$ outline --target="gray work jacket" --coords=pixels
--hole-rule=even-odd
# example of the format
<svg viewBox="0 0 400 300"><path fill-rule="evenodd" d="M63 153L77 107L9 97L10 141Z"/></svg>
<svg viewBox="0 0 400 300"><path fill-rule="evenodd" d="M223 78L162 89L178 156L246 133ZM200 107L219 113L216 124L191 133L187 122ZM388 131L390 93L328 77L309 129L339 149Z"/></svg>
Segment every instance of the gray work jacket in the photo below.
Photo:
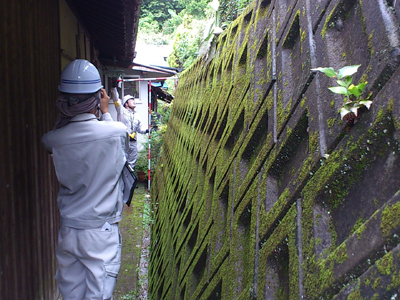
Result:
<svg viewBox="0 0 400 300"><path fill-rule="evenodd" d="M141 133L142 134L146 133L146 130L142 130L142 126L141 121L137 118L135 117L135 113L127 109L121 104L121 100L119 98L118 101L119 106L116 106L117 113L117 117L118 121L124 123L128 130L128 133L131 134L135 132L137 134L137 133ZM137 135L135 135L134 139L130 141L132 142L130 143L136 144L137 139Z"/></svg>
<svg viewBox="0 0 400 300"><path fill-rule="evenodd" d="M94 114L86 113L74 117L69 124L61 128L46 133L42 138L42 142L49 153L52 153L55 169L60 185L57 201L60 212L62 225L80 229L100 228L106 222L112 224L120 221L122 217L123 203L122 197L123 193L123 184L121 175L125 162L125 150L129 145L126 127L118 122L113 122L109 113L104 114L101 118L109 121L98 121Z"/></svg>

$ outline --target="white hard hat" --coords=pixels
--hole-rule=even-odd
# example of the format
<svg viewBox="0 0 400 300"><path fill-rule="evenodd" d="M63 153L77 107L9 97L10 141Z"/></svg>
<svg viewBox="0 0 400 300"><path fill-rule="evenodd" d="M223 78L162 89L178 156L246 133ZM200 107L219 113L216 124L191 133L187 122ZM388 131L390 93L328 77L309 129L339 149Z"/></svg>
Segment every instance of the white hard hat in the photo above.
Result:
<svg viewBox="0 0 400 300"><path fill-rule="evenodd" d="M77 59L68 64L62 72L60 81L59 90L62 92L76 94L85 94L94 93L100 90L103 86L101 83L100 75L96 67L88 61L81 59Z"/></svg>
<svg viewBox="0 0 400 300"><path fill-rule="evenodd" d="M135 98L131 95L125 95L123 99L123 104L124 106L126 102L130 99L134 99Z"/></svg>

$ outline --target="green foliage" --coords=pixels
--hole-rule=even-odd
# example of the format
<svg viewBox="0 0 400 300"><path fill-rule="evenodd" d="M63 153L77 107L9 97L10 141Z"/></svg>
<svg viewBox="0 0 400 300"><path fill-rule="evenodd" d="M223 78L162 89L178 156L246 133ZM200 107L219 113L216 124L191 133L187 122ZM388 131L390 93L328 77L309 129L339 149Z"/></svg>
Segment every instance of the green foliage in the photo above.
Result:
<svg viewBox="0 0 400 300"><path fill-rule="evenodd" d="M138 40L144 41L147 44L163 45L173 43L173 50L168 59L169 66L184 69L190 66L196 59L200 55L204 54L213 36L213 30L217 27L222 31L219 24L227 25L236 18L252 0L237 0L231 1L223 0L219 1L215 0L161 0L157 1L143 0L141 7L141 13L139 21L139 27ZM212 9L213 6L217 7L221 2L218 11Z"/></svg>
<svg viewBox="0 0 400 300"><path fill-rule="evenodd" d="M148 0L143 0L141 5L141 9L140 20L150 18L156 22L161 31L163 23L171 18L171 10L175 15L180 13L184 7L180 4L181 0L160 0L156 1Z"/></svg>
<svg viewBox="0 0 400 300"><path fill-rule="evenodd" d="M146 141L142 143L145 147L144 149L138 152L138 157L135 166L135 171L138 172L143 172L147 174L148 168L148 139L146 136Z"/></svg>
<svg viewBox="0 0 400 300"><path fill-rule="evenodd" d="M219 14L220 18L220 23L226 25L230 24L233 20L235 20L252 1L253 0L220 0Z"/></svg>
<svg viewBox="0 0 400 300"><path fill-rule="evenodd" d="M159 112L161 116L160 120L158 119L156 114L153 111L153 119L155 120L158 130L152 130L151 135L151 151L150 168L153 173L161 157L162 153L162 146L164 139L164 135L166 131L167 127L166 123L168 122L169 116L171 111L172 105L159 101ZM143 141L144 150L139 151L138 156L135 167L135 172L145 172L147 177L148 171L148 155L149 141L147 136L144 143Z"/></svg>
<svg viewBox="0 0 400 300"><path fill-rule="evenodd" d="M139 22L139 30L137 39L151 45L165 45L170 43L170 36L166 35L162 34L164 33L159 29L159 23L155 20L153 15L151 14L150 14L145 17L140 19Z"/></svg>
<svg viewBox="0 0 400 300"><path fill-rule="evenodd" d="M169 17L166 21L165 20L162 27L162 31L164 35L172 35L174 34L177 27L181 24L183 20L184 12L182 12L178 14L173 10L168 10L168 11L170 15L170 19Z"/></svg>
<svg viewBox="0 0 400 300"><path fill-rule="evenodd" d="M182 21L181 13L184 7L176 0L161 0L159 1L143 0L141 7L141 12L139 22L139 27L138 40L142 40L148 44L153 44L158 45L169 44L176 28Z"/></svg>
<svg viewBox="0 0 400 300"><path fill-rule="evenodd" d="M174 67L181 68L185 69L191 65L197 57L197 53L199 48L202 41L201 39L203 30L204 29L205 21L197 20L189 15L185 15L183 22L177 29L173 46L173 50L168 58L168 62L169 66Z"/></svg>
<svg viewBox="0 0 400 300"><path fill-rule="evenodd" d="M169 119L173 104L174 103L167 103L162 101L158 101L158 113L162 114L161 115L162 121L161 119L161 124L165 126Z"/></svg>
<svg viewBox="0 0 400 300"><path fill-rule="evenodd" d="M368 109L372 103L369 99L371 95L370 93L367 98L363 98L362 95L367 82L362 82L355 85L351 82L353 81L352 75L356 73L360 65L353 65L349 66L346 66L336 71L333 68L329 67L322 68L322 67L311 69L313 71L319 71L323 73L327 76L333 78L337 78L336 82L339 86L331 87L327 88L334 93L344 95L343 104L339 111L343 120L348 114L354 114L357 118L358 114L358 109L364 106Z"/></svg>
<svg viewBox="0 0 400 300"><path fill-rule="evenodd" d="M165 82L168 87L168 88L167 92L172 95L175 96L175 80L177 79L166 79L166 81ZM161 106L162 108L165 103L166 105L166 103L162 101L158 101L161 102ZM159 106L160 108L160 105Z"/></svg>
<svg viewBox="0 0 400 300"><path fill-rule="evenodd" d="M197 19L204 19L208 16L206 16L206 12L208 5L211 1L212 0L179 0L180 4L185 7L186 13L188 15L190 15Z"/></svg>

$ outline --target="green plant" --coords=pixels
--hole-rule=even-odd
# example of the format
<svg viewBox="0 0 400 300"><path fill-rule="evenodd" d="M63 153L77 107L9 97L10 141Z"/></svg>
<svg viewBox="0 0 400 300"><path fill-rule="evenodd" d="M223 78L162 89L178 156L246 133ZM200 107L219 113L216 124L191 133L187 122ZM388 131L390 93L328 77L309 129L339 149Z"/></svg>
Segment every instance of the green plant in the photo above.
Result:
<svg viewBox="0 0 400 300"><path fill-rule="evenodd" d="M148 200L147 202L145 198L143 209L143 218L142 223L144 228L146 228L150 226L150 225L154 223L154 217L152 213L151 207L149 202Z"/></svg>
<svg viewBox="0 0 400 300"><path fill-rule="evenodd" d="M164 139L164 135L168 125L164 123L168 121L171 110L172 104L166 104L164 103L159 105L160 112L161 118L160 118L152 111L152 122L153 128L151 132L151 155L150 159L151 163L150 168L151 172L154 172L158 164L160 158L162 154L162 146ZM137 173L142 172L146 173L146 178L148 177L149 159L148 154L149 144L149 140L147 136L142 143L143 149L139 151L135 166L135 170Z"/></svg>
<svg viewBox="0 0 400 300"><path fill-rule="evenodd" d="M146 147L145 149L138 152L138 157L136 161L135 167L135 171L138 172L142 172L147 173L148 169L148 151ZM149 145L147 144L146 144L147 146Z"/></svg>
<svg viewBox="0 0 400 300"><path fill-rule="evenodd" d="M327 76L332 78L336 78L336 82L339 86L331 87L327 88L334 93L344 95L343 104L339 110L342 119L348 119L355 116L355 122L358 117L358 109L364 106L369 109L372 103L370 100L371 92L365 99L362 95L367 82L361 82L356 85L352 83L353 80L352 75L356 73L360 65L352 65L350 66L346 66L336 71L333 68L329 67L322 68L322 67L311 69L313 71L319 71L323 73Z"/></svg>
<svg viewBox="0 0 400 300"><path fill-rule="evenodd" d="M136 292L134 291L132 291L127 294L121 297L120 300L133 300L137 299Z"/></svg>

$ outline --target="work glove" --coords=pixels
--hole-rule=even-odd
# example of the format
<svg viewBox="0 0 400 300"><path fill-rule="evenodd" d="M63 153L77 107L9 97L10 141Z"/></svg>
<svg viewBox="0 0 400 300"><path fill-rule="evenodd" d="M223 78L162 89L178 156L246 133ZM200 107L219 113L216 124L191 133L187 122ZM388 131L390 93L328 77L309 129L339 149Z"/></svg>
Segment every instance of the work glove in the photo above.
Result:
<svg viewBox="0 0 400 300"><path fill-rule="evenodd" d="M131 133L133 134L129 134L130 141L135 141L136 140L135 135L136 137L136 132Z"/></svg>

